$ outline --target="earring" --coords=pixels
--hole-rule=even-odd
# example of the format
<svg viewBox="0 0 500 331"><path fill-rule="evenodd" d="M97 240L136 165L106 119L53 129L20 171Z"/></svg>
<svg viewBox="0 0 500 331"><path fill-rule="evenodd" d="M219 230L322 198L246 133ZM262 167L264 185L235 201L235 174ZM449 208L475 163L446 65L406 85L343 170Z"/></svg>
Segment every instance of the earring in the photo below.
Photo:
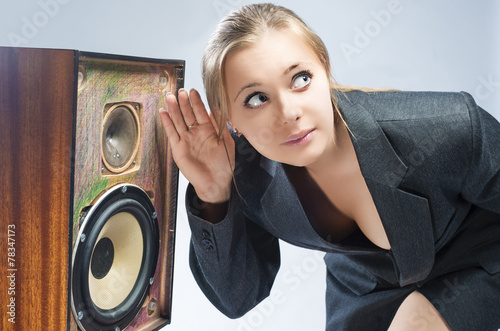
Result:
<svg viewBox="0 0 500 331"><path fill-rule="evenodd" d="M239 132L238 129L234 128L233 130L237 135L237 137L241 137L242 133Z"/></svg>

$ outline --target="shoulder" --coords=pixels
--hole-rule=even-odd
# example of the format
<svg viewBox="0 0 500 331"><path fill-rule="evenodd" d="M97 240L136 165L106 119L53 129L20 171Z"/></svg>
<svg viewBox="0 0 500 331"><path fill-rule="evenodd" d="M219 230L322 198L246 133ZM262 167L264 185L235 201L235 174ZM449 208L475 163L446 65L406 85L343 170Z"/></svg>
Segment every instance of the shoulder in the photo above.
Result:
<svg viewBox="0 0 500 331"><path fill-rule="evenodd" d="M409 91L371 92L354 91L346 93L337 94L339 106L348 126L352 129L354 136L363 137L367 125L373 125L380 128L389 141L403 154L410 153L423 149L429 151L446 150L455 151L460 150L470 154L473 128L473 122L471 118L478 108L470 95L464 92L417 92ZM368 123L359 126L358 122ZM361 122L360 118L364 118Z"/></svg>
<svg viewBox="0 0 500 331"><path fill-rule="evenodd" d="M464 173L468 167L473 149L473 122L471 118L478 108L470 95L464 92L459 93L451 92L409 92L405 91L385 92L368 92L352 91L339 96L339 106L353 132L354 137L365 137L366 125L361 126L351 119L359 119L360 115L348 113L361 113L370 120L363 120L379 128L400 158L409 167L409 173L425 175L445 173L451 169L456 169L456 178L463 177Z"/></svg>
<svg viewBox="0 0 500 331"><path fill-rule="evenodd" d="M472 97L467 92L440 92L418 91L380 91L374 92L352 91L337 94L337 99L339 103L339 107L344 111L349 111L350 106L355 105L365 108L378 122L389 121L397 121L435 119L439 117L445 117L461 115L468 117L469 109L476 106Z"/></svg>

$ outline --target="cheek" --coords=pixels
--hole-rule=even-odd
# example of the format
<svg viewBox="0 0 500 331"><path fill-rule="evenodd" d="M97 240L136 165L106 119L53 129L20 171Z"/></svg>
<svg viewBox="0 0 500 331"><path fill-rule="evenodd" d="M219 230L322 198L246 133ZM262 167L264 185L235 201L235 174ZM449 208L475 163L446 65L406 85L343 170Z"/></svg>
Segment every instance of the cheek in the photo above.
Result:
<svg viewBox="0 0 500 331"><path fill-rule="evenodd" d="M329 87L325 88L322 88L315 91L315 93L311 94L308 103L314 106L309 108L312 109L313 113L312 115L316 118L322 122L327 122L328 124L333 123L334 111L331 97L331 93Z"/></svg>
<svg viewBox="0 0 500 331"><path fill-rule="evenodd" d="M274 138L279 137L276 135L283 131L283 127L278 124L274 116L274 110L271 106L264 109L258 110L251 110L243 112L235 112L232 122L239 132L245 135L249 141L253 140L260 145L267 144Z"/></svg>
<svg viewBox="0 0 500 331"><path fill-rule="evenodd" d="M273 126L269 120L261 120L257 122L251 121L247 121L242 127L241 131L245 136L252 146L257 149L260 153L266 155L265 151L269 149L275 142L279 140L280 134L283 129L276 126Z"/></svg>

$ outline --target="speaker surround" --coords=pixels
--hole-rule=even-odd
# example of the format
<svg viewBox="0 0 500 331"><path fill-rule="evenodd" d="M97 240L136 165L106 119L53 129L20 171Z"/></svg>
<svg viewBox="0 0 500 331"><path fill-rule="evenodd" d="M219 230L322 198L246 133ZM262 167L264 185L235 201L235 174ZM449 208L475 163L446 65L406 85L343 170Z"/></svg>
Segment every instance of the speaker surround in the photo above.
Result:
<svg viewBox="0 0 500 331"><path fill-rule="evenodd" d="M126 327L141 308L150 286L154 282L159 246L159 232L156 212L147 194L135 185L121 184L113 187L100 197L94 205L82 215L83 219L73 252L72 265L72 308L79 326L84 329L114 330ZM94 261L98 244L113 248L113 261L104 261L106 273L95 277L91 267L92 263L100 264Z"/></svg>

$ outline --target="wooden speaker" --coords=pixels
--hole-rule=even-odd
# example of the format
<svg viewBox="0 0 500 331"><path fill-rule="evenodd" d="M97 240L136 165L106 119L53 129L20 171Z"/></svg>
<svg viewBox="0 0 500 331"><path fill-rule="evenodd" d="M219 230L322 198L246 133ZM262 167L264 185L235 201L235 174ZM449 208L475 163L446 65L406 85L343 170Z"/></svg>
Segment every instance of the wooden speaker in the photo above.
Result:
<svg viewBox="0 0 500 331"><path fill-rule="evenodd" d="M176 93L183 85L184 61L139 58L65 50L0 47L0 211L1 219L0 245L2 249L0 288L2 319L0 330L156 330L170 322L178 170L173 161L157 110L164 107L166 92Z"/></svg>

